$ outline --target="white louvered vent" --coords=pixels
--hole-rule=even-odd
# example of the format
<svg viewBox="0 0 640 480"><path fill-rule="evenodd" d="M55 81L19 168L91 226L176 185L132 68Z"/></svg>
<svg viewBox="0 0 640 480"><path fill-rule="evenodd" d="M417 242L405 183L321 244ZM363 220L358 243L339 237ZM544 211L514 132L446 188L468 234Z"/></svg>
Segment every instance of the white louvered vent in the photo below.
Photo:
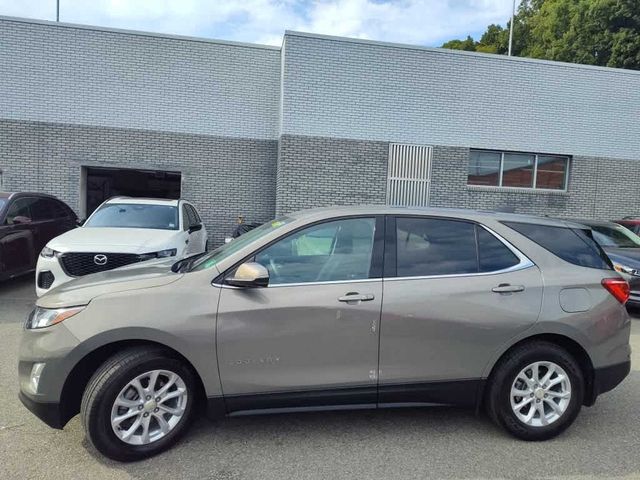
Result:
<svg viewBox="0 0 640 480"><path fill-rule="evenodd" d="M387 204L395 206L428 206L430 189L432 148L428 146L400 144L390 144L388 168L387 193Z"/></svg>

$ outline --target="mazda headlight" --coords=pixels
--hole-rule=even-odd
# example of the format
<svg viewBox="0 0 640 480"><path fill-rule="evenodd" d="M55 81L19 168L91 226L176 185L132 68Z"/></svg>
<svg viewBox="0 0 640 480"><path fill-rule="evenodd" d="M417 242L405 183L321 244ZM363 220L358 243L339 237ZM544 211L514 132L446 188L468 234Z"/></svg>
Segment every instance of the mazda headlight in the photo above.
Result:
<svg viewBox="0 0 640 480"><path fill-rule="evenodd" d="M156 253L157 258L164 258L174 256L177 254L177 249L173 248L174 249L168 249L157 252Z"/></svg>
<svg viewBox="0 0 640 480"><path fill-rule="evenodd" d="M628 266L617 263L613 263L614 268L617 272L622 273L629 275L636 276L640 276L640 272L636 269Z"/></svg>
<svg viewBox="0 0 640 480"><path fill-rule="evenodd" d="M40 254L41 257L47 258L51 258L57 255L59 252L56 251L50 248L45 246L42 250Z"/></svg>
<svg viewBox="0 0 640 480"><path fill-rule="evenodd" d="M37 329L51 326L61 322L75 315L85 309L87 306L76 306L72 307L54 309L50 309L39 307L35 308L28 317L24 327L27 329Z"/></svg>
<svg viewBox="0 0 640 480"><path fill-rule="evenodd" d="M157 258L166 258L177 255L177 249L173 248L174 249L168 249L150 253L142 254L139 256L141 261Z"/></svg>

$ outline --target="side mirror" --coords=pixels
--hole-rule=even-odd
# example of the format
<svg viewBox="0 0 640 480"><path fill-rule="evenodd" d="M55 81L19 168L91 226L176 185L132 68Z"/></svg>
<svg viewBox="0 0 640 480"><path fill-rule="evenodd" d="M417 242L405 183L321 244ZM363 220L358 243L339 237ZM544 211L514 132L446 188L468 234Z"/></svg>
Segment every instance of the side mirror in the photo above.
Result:
<svg viewBox="0 0 640 480"><path fill-rule="evenodd" d="M199 231L202 229L202 224L197 224L189 227L188 232L190 234L194 232Z"/></svg>
<svg viewBox="0 0 640 480"><path fill-rule="evenodd" d="M225 283L232 286L248 288L252 288L267 287L269 282L269 271L262 265L255 262L248 262L239 266L236 270L235 274L231 277L226 279Z"/></svg>
<svg viewBox="0 0 640 480"><path fill-rule="evenodd" d="M13 223L16 224L29 224L32 222L31 218L24 216L15 216L13 219Z"/></svg>

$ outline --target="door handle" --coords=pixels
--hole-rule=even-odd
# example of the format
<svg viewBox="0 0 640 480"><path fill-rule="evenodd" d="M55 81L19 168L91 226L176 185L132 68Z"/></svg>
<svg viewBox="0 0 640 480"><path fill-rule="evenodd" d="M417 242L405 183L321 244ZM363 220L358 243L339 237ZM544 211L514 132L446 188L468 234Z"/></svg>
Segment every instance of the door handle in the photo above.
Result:
<svg viewBox="0 0 640 480"><path fill-rule="evenodd" d="M372 294L360 294L357 292L350 292L340 297L339 296L338 301L342 302L351 303L355 303L363 301L372 301L376 297Z"/></svg>
<svg viewBox="0 0 640 480"><path fill-rule="evenodd" d="M521 292L525 290L525 287L521 285L499 284L501 285L499 285L493 288L492 287L492 292L499 293L514 293Z"/></svg>

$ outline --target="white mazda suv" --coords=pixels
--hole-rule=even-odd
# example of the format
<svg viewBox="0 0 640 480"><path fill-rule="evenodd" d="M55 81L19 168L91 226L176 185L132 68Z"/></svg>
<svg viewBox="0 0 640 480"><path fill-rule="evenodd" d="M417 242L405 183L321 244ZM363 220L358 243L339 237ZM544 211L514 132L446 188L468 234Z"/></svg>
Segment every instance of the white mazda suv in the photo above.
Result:
<svg viewBox="0 0 640 480"><path fill-rule="evenodd" d="M75 278L126 266L139 262L162 258L173 257L177 260L206 251L208 246L206 230L196 209L192 204L184 200L114 197L101 204L80 227L69 231L49 241L40 253L36 270L36 292L39 297L54 288Z"/></svg>

